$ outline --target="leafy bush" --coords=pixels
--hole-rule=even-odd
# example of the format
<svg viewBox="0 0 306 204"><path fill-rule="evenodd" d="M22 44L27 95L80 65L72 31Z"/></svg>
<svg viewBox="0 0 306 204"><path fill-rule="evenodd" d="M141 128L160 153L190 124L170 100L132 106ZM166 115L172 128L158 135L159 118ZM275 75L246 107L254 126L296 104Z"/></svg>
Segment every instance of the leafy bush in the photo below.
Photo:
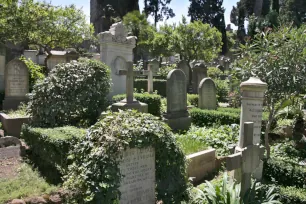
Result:
<svg viewBox="0 0 306 204"><path fill-rule="evenodd" d="M29 81L30 93L33 88L34 85L40 80L44 79L45 77L45 75L43 73L43 67L35 63L30 59L27 59L23 56L19 59L25 63L29 71Z"/></svg>
<svg viewBox="0 0 306 204"><path fill-rule="evenodd" d="M306 182L306 171L304 167L298 165L278 158L273 158L264 161L264 164L263 175L266 180L271 181L274 183L285 186L294 186L298 187L303 188Z"/></svg>
<svg viewBox="0 0 306 204"><path fill-rule="evenodd" d="M196 106L194 107L198 107L198 101L199 95L195 94L187 94L187 102L191 105Z"/></svg>
<svg viewBox="0 0 306 204"><path fill-rule="evenodd" d="M185 156L175 140L171 132L169 127L152 115L148 114L139 113L135 111L128 110L114 113L108 112L101 121L98 122L90 128L85 140L78 144L73 150L71 156L73 159L73 164L69 166L69 171L64 185L74 192L79 192L79 197L73 197L78 200L77 203L95 203L99 200L109 204L118 202L119 196L119 188L121 176L118 165L120 156L123 149L132 148L145 148L150 146L155 148L156 168L156 192L157 200L163 200L164 203L179 203L184 200L188 200L189 194L187 189L186 166Z"/></svg>
<svg viewBox="0 0 306 204"><path fill-rule="evenodd" d="M215 67L208 67L207 72L208 77L212 78L213 80L218 79L220 79L220 76L224 74L223 73L219 68Z"/></svg>
<svg viewBox="0 0 306 204"><path fill-rule="evenodd" d="M261 191L267 191L267 189L271 187L275 187L275 191L279 195L275 198L282 203L287 204L306 204L306 189L304 188L298 188L291 186L286 187L273 184L262 184L262 188Z"/></svg>
<svg viewBox="0 0 306 204"><path fill-rule="evenodd" d="M30 148L30 159L42 172L52 183L57 183L61 181L61 177L67 168L68 164L68 159L67 159L69 151L74 148L76 142L83 139L85 135L86 131L82 129L70 126L54 128L33 128L27 125L23 125L22 129L21 138L25 140L25 141Z"/></svg>
<svg viewBox="0 0 306 204"><path fill-rule="evenodd" d="M135 93L134 95L135 99L141 102L148 104L148 113L149 113L156 116L160 116L162 111L161 108L161 96L156 94L142 93ZM114 103L118 102L126 98L126 95L124 94L119 94L121 95L117 95L113 96L113 99L112 99Z"/></svg>
<svg viewBox="0 0 306 204"><path fill-rule="evenodd" d="M177 67L177 64L169 64L165 66L161 66L159 70L158 75L164 79L165 81L167 78L167 76L169 72Z"/></svg>
<svg viewBox="0 0 306 204"><path fill-rule="evenodd" d="M224 156L230 154L229 145L232 144L236 144L238 141L239 129L239 125L231 126L224 125L216 128L200 128L192 126L189 131L182 135L176 134L176 140L180 143L183 150L186 155L207 149L209 147L216 148L218 156Z"/></svg>
<svg viewBox="0 0 306 204"><path fill-rule="evenodd" d="M158 79L153 79L153 88L155 92L156 90L158 94L164 97L166 97L166 80ZM148 90L147 86L148 84L147 79L136 79L134 82L134 88L138 91L136 92L142 93L140 92L146 91Z"/></svg>
<svg viewBox="0 0 306 204"><path fill-rule="evenodd" d="M86 125L93 124L101 113L107 106L106 96L109 92L110 86L110 72L108 67L104 64L95 60L81 59L78 61L72 61L71 63L61 64L57 65L44 80L33 87L33 91L30 95L29 106L28 104L29 113L32 118L32 124L41 127L52 127L70 125Z"/></svg>
<svg viewBox="0 0 306 204"><path fill-rule="evenodd" d="M228 102L229 88L228 81L226 80L214 80L214 81L216 85L217 97L217 101L220 102Z"/></svg>
<svg viewBox="0 0 306 204"><path fill-rule="evenodd" d="M215 124L224 125L239 124L240 122L240 114L236 113L219 110L206 110L195 108L194 108L189 111L192 121L193 124L197 126L203 127L204 126L211 126Z"/></svg>

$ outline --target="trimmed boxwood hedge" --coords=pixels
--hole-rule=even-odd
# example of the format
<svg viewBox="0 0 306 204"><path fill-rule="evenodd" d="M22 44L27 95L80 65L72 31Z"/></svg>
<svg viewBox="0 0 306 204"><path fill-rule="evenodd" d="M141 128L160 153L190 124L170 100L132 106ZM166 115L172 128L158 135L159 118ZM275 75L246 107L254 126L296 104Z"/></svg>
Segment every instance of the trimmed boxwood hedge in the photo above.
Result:
<svg viewBox="0 0 306 204"><path fill-rule="evenodd" d="M225 125L238 124L240 123L240 114L238 113L230 112L219 110L207 110L196 108L194 108L189 111L192 121L193 124L200 127L207 126L211 126L215 124Z"/></svg>
<svg viewBox="0 0 306 204"><path fill-rule="evenodd" d="M287 186L295 186L301 188L303 188L306 184L306 172L305 168L300 166L296 164L294 164L286 160L286 161L283 160L278 158L272 157L271 159L267 160L264 161L263 175L266 180L271 181L280 185Z"/></svg>
<svg viewBox="0 0 306 204"><path fill-rule="evenodd" d="M158 79L153 79L153 87L154 91L156 90L158 94L164 97L166 97L166 80ZM140 92L147 91L148 90L147 85L147 79L136 79L134 82L134 88L138 91L136 92Z"/></svg>
<svg viewBox="0 0 306 204"><path fill-rule="evenodd" d="M161 96L157 94L141 93L134 93L134 98L139 101L144 103L148 104L148 113L149 113L156 116L160 116L161 114ZM124 94L119 94L121 95L116 95L112 97L113 103L114 103L118 102L126 98L126 95Z"/></svg>
<svg viewBox="0 0 306 204"><path fill-rule="evenodd" d="M187 98L188 106L189 104L194 106L197 107L198 107L198 103L199 95L197 94L187 94Z"/></svg>
<svg viewBox="0 0 306 204"><path fill-rule="evenodd" d="M85 137L86 131L87 130L71 126L52 128L33 128L28 125L23 125L22 129L21 138L25 140L26 143L29 147L29 158L34 165L38 167L41 172L49 181L53 183L57 183L61 182L61 177L67 168L69 163L67 158L70 150L73 149L74 145Z"/></svg>

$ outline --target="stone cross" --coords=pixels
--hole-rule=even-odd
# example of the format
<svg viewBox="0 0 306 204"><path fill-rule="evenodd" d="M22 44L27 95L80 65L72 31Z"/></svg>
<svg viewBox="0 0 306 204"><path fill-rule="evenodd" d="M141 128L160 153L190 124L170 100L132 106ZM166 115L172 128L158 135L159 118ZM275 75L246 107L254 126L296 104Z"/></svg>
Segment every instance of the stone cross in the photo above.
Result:
<svg viewBox="0 0 306 204"><path fill-rule="evenodd" d="M247 191L251 186L251 176L253 171L258 167L260 163L260 159L262 159L264 155L264 148L259 146L259 144L253 144L254 132L254 122L244 122L244 134L240 136L240 141L239 145L235 148L235 153L227 157L226 162L226 167L228 171L234 170L233 175L234 179L239 183L241 183L241 197L243 197Z"/></svg>
<svg viewBox="0 0 306 204"><path fill-rule="evenodd" d="M140 75L140 71L133 71L133 62L127 62L126 64L127 70L119 70L119 75L126 75L126 103L133 103L134 101L134 75Z"/></svg>
<svg viewBox="0 0 306 204"><path fill-rule="evenodd" d="M143 73L143 75L147 75L148 77L148 93L152 93L154 92L153 85L153 76L157 76L158 69L159 63L156 59L152 59L154 60L149 61L148 66L148 70L144 70Z"/></svg>

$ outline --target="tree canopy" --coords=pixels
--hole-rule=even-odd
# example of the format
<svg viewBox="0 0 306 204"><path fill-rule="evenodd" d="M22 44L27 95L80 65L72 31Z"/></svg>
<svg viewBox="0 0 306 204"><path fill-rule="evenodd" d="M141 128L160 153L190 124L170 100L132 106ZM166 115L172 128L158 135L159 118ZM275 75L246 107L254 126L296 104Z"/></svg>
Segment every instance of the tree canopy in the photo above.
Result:
<svg viewBox="0 0 306 204"><path fill-rule="evenodd" d="M43 2L37 2L33 0L4 0L0 9L0 42L4 43L9 42L17 44L21 44L25 46L32 45L43 48L50 54L51 49L58 48L63 48L73 47L83 42L83 40L92 38L93 31L93 27L86 22L86 18L82 9L78 9L73 5L63 7L61 6L54 6L49 3Z"/></svg>

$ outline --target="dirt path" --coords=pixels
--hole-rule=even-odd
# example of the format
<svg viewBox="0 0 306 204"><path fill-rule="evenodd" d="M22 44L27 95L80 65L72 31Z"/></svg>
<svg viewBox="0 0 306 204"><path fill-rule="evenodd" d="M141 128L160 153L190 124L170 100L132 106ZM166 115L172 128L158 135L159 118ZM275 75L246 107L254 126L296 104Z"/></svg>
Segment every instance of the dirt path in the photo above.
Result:
<svg viewBox="0 0 306 204"><path fill-rule="evenodd" d="M5 179L14 177L17 175L18 169L20 166L22 159L20 155L20 148L18 147L14 147L10 148L0 148L0 179Z"/></svg>

